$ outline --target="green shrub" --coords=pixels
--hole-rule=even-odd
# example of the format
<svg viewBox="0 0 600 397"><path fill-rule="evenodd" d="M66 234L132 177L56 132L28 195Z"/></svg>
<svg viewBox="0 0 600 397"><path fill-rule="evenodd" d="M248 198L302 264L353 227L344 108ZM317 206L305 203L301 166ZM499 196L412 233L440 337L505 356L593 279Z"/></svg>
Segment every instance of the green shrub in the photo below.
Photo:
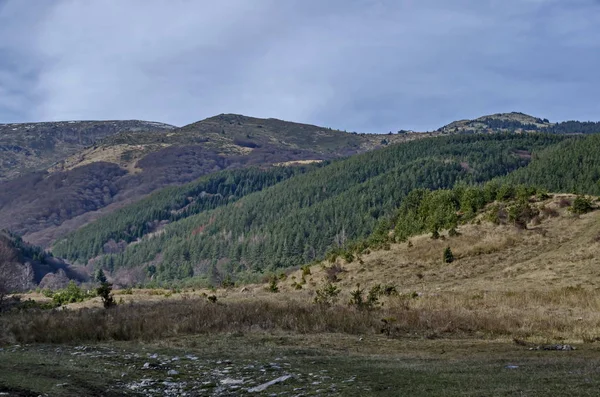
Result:
<svg viewBox="0 0 600 397"><path fill-rule="evenodd" d="M443 253L443 262L448 264L453 262L454 260L454 256L452 252L450 246L446 247Z"/></svg>
<svg viewBox="0 0 600 397"><path fill-rule="evenodd" d="M301 267L302 272L302 276L304 277L308 275L311 275L310 265L305 265Z"/></svg>
<svg viewBox="0 0 600 397"><path fill-rule="evenodd" d="M575 214L584 214L590 212L593 208L592 202L590 198L587 197L582 195L578 195L574 200L572 205L569 210Z"/></svg>
<svg viewBox="0 0 600 397"><path fill-rule="evenodd" d="M266 289L269 292L273 293L277 293L279 292L278 283L278 278L275 276L273 276L270 281L269 284Z"/></svg>
<svg viewBox="0 0 600 397"><path fill-rule="evenodd" d="M92 297L77 286L73 280L71 280L66 288L61 290L55 291L52 296L53 301L59 305L64 305L64 304L80 302Z"/></svg>
<svg viewBox="0 0 600 397"><path fill-rule="evenodd" d="M330 282L329 282L320 289L316 290L316 295L314 299L314 303L322 305L329 306L333 305L337 302L339 294L341 291L338 287L334 285Z"/></svg>

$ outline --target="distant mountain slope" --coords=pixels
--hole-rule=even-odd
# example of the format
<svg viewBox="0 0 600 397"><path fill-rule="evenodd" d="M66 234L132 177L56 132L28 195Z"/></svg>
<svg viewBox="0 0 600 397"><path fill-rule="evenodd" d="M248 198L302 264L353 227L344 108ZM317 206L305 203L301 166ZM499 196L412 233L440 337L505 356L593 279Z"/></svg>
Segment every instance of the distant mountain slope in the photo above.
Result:
<svg viewBox="0 0 600 397"><path fill-rule="evenodd" d="M56 122L0 124L0 182L24 175L28 172L43 170L97 142L101 139L125 131L161 131L170 130L176 127L167 124L145 121L130 120L126 121L72 121Z"/></svg>
<svg viewBox="0 0 600 397"><path fill-rule="evenodd" d="M569 138L547 134L497 134L441 137L412 142L338 161L305 174L296 176L260 192L251 194L232 204L185 218L166 226L159 234L127 247L124 252L105 256L100 262L110 270L148 266L149 272L164 280L188 277L192 275L209 278L230 273L256 272L302 264L322 257L327 250L357 238L369 235L380 218L389 215L412 189L420 187L435 189L453 186L456 181L482 182L527 165L532 153ZM104 232L98 223L89 225L85 231L86 237L78 232L56 246L56 254L85 263L94 253L93 246L104 242L95 239Z"/></svg>
<svg viewBox="0 0 600 397"><path fill-rule="evenodd" d="M232 114L222 114L180 128L158 123L139 121L105 122L71 122L3 125L0 130L0 227L19 232L27 241L47 247L58 238L98 218L166 186L184 184L210 173L253 166L266 167L276 164L293 164L322 161L359 154L393 144L445 134L457 134L540 131L562 133L587 133L597 131L598 123L569 122L556 124L519 113L489 115L472 121L461 121L431 133L366 134L348 133L327 128L273 119L262 119Z"/></svg>
<svg viewBox="0 0 600 397"><path fill-rule="evenodd" d="M93 136L106 135L103 139L42 171L28 173L0 184L0 228L10 229L24 236L26 240L46 247L57 238L84 225L102 214L107 213L165 186L187 183L209 173L252 166L264 167L282 163L325 160L360 153L394 143L425 137L427 134L376 135L348 133L315 126L270 119L259 119L236 115L220 115L180 128L158 125L145 129L146 122L124 123L121 127L129 127L115 135L106 129L109 124L101 124L102 130ZM55 140L79 142L79 135L85 136L85 122L78 129L68 130L73 123L48 123L49 135L42 129L29 133L25 126L22 132L16 131L10 136L23 140L19 147L36 146L37 139L48 138L47 150L48 158L42 157L47 164L66 153L56 148ZM93 130L94 124L87 126ZM81 143L91 143L91 139Z"/></svg>
<svg viewBox="0 0 600 397"><path fill-rule="evenodd" d="M7 292L21 292L30 290L40 285L48 287L59 288L63 286L71 279L75 279L79 281L87 281L84 269L73 269L63 261L48 254L38 247L32 246L22 241L20 237L11 234L0 230L0 290Z"/></svg>
<svg viewBox="0 0 600 397"><path fill-rule="evenodd" d="M569 121L556 123L552 123L547 119L538 118L517 112L503 113L483 116L473 120L462 120L453 122L436 130L442 133L458 134L483 133L514 132L542 132L562 134L581 134L600 133L600 122L591 122Z"/></svg>

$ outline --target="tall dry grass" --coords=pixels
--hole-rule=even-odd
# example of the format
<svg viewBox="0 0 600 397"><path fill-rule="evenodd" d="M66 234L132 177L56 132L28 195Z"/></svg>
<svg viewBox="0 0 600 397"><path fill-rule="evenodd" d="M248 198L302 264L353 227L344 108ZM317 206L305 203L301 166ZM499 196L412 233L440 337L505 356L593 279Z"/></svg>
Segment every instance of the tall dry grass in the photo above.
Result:
<svg viewBox="0 0 600 397"><path fill-rule="evenodd" d="M33 310L1 314L0 319L0 343L62 343L119 340L152 340L183 335L211 333L258 332L280 331L303 334L336 333L363 335L385 333L392 337L462 338L467 337L481 338L512 337L552 340L590 341L600 337L600 298L596 292L579 288L564 288L548 291L457 293L432 294L419 297L399 296L388 299L382 307L372 310L359 310L344 303L331 307L325 307L301 300L279 301L275 299L258 298L235 301L212 303L200 298L192 298L119 305L108 310L97 308L45 311Z"/></svg>

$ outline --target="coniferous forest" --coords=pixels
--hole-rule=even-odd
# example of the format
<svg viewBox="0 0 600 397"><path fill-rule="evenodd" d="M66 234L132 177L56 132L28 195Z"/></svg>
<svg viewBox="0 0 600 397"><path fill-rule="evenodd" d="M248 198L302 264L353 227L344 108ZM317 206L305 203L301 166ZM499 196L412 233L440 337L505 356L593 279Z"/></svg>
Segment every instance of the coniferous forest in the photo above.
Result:
<svg viewBox="0 0 600 397"><path fill-rule="evenodd" d="M537 163L568 147L578 150L588 148L587 140L596 138L569 137L561 135L535 133L529 134L457 135L420 140L393 146L370 153L307 168L277 168L262 170L256 169L217 174L182 187L166 189L131 207L127 207L68 236L54 247L54 254L82 264L98 256L93 263L110 271L125 268L144 267L148 275L163 281L197 277L214 283L228 276L246 277L321 259L329 251L368 237L376 227L393 215L410 192L416 189L449 189L458 183L462 186L477 185L518 172L521 177L508 177L510 182L546 186L545 181L533 179ZM561 173L546 173L562 179Z"/></svg>

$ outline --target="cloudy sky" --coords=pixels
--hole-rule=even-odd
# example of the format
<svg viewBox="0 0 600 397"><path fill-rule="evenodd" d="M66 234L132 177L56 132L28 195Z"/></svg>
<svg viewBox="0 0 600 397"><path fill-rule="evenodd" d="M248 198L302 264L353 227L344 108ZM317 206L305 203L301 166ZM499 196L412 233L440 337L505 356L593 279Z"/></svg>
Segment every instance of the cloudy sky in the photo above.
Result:
<svg viewBox="0 0 600 397"><path fill-rule="evenodd" d="M177 0L0 0L0 122L42 121L84 119L145 119L183 125L223 112L298 121L362 132L384 132L401 129L432 130L453 120L506 111L520 111L553 120L600 120L600 0Z"/></svg>

